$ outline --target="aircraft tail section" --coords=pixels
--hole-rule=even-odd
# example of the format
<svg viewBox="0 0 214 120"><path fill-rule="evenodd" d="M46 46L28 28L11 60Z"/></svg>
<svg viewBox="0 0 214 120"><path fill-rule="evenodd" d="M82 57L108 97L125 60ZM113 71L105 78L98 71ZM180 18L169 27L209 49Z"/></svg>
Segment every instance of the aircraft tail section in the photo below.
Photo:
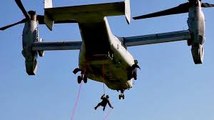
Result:
<svg viewBox="0 0 214 120"><path fill-rule="evenodd" d="M98 22L102 20L106 16L113 16L126 15L127 22L128 22L129 24L131 15L130 14L130 9L129 0L126 0L121 2L107 3L95 4L85 5L75 6L57 7L52 7L52 0L45 0L45 22L47 26L51 29L53 24L54 23L50 21L68 21L75 20L80 23L80 22L83 23Z"/></svg>
<svg viewBox="0 0 214 120"><path fill-rule="evenodd" d="M52 30L52 27L54 23L53 19L52 21L50 17L47 17L45 14L44 18L44 22L49 29ZM44 0L44 9L52 8L53 6L52 0Z"/></svg>
<svg viewBox="0 0 214 120"><path fill-rule="evenodd" d="M131 11L130 4L130 0L125 0L125 14L128 25L131 21Z"/></svg>
<svg viewBox="0 0 214 120"><path fill-rule="evenodd" d="M52 8L53 7L52 0L44 0L44 8Z"/></svg>

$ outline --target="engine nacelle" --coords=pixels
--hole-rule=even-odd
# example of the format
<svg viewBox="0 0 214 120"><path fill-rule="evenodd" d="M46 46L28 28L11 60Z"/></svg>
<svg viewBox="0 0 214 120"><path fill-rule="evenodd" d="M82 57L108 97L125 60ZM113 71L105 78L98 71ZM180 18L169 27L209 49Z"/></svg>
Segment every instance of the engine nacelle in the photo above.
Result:
<svg viewBox="0 0 214 120"><path fill-rule="evenodd" d="M37 28L38 23L37 22L35 13L33 14L34 13L30 14L31 16L31 20L27 21L25 24L23 31L22 39L23 47L22 53L25 58L25 61L26 71L28 74L29 75L35 75L37 68L37 58L38 54L37 51L33 51L32 48L32 44L35 42L39 41L38 26Z"/></svg>
<svg viewBox="0 0 214 120"><path fill-rule="evenodd" d="M205 21L203 12L201 8L201 2L198 0L196 4L189 8L189 17L187 23L188 21L189 30L192 38L187 41L189 46L191 45L192 46L191 50L193 58L195 64L201 64L203 63L204 51L203 45L205 40Z"/></svg>

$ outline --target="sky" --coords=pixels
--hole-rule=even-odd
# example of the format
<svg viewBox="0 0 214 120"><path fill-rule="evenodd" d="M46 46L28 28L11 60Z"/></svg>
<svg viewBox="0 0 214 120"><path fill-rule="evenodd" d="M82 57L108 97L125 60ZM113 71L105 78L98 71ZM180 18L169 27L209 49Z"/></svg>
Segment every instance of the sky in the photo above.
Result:
<svg viewBox="0 0 214 120"><path fill-rule="evenodd" d="M214 9L204 9L206 20L206 29L205 54L204 63L201 65L195 65L192 60L191 49L186 43L186 41L170 43L132 47L128 49L135 59L137 59L142 69L138 72L138 80L134 82L134 87L125 92L125 100L118 100L119 93L109 89L102 84L91 80L81 86L79 100L75 110L75 103L78 97L78 92L80 85L77 84L76 77L72 72L78 65L78 57L79 51L66 51L46 52L44 57L38 59L38 70L36 76L28 76L25 71L24 58L21 53L22 45L21 41L23 25L19 25L4 31L0 31L0 38L1 40L0 49L0 120L98 120L128 120L132 119L145 120L214 120L214 76L213 72L214 64L214 57L213 53L214 49L213 33L214 29ZM132 20L130 26L126 22L124 16L108 17L109 23L113 33L118 36L132 36L168 32L188 29L187 24L187 14L183 14L136 21ZM40 37L46 41L52 41L81 40L81 38L77 24L63 24L54 26L53 31L49 31L47 27L43 25L39 25ZM159 1L155 0L131 0L131 10L132 16L135 16L152 12L175 6L185 2L185 0L178 0L174 1L170 0ZM13 0L2 0L0 6L0 27L23 19L23 15ZM116 1L118 0L54 0L54 6L68 6ZM43 0L22 0L24 5L27 10L36 10L38 14L43 14ZM94 108L99 101L100 103L100 96L104 93L109 94L114 109L107 107L104 113L101 108L95 111ZM207 0L204 2L214 2L211 0Z"/></svg>

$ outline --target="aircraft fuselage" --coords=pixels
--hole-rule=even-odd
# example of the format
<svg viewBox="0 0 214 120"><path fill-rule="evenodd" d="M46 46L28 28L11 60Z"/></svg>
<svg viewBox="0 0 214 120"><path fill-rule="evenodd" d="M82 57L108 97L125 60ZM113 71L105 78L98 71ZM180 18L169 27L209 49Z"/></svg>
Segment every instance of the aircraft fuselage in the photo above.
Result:
<svg viewBox="0 0 214 120"><path fill-rule="evenodd" d="M105 17L102 21L96 22L96 21L89 24L87 23L79 23L79 24L81 35L83 39L83 43L80 51L79 60L79 67L89 79L104 83L110 88L114 90L123 90L128 89L132 87L132 79L130 76L130 72L131 67L134 63L134 59L130 53L127 50L119 38L113 35L108 24L107 18ZM91 31L90 33L87 31Z"/></svg>

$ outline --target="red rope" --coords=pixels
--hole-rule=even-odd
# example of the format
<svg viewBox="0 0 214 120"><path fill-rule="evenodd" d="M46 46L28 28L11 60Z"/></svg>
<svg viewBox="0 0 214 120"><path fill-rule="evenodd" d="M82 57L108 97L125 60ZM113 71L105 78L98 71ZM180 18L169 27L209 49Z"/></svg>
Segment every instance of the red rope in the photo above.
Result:
<svg viewBox="0 0 214 120"><path fill-rule="evenodd" d="M74 120L74 117L77 107L79 101L81 89L82 87L82 81L79 86L79 88L77 96L73 109L72 108L71 120Z"/></svg>

